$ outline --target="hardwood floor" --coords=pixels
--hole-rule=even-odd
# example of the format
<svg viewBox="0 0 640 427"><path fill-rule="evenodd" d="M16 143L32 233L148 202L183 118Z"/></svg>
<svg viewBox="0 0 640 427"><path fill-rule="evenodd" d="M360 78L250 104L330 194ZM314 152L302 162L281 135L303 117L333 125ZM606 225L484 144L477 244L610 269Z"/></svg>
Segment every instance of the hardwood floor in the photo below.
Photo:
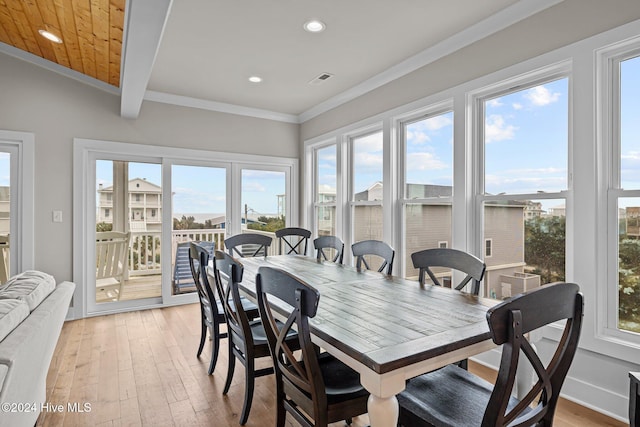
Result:
<svg viewBox="0 0 640 427"><path fill-rule="evenodd" d="M110 315L67 322L63 328L47 377L47 398L50 405L64 405L65 411L42 412L36 426L217 426L237 426L244 396L244 373L241 366L237 367L233 383L228 395L222 396L227 366L226 339L223 344L214 376L206 375L211 347L206 347L200 360L195 357L199 341L199 308L197 304ZM562 401L556 414L556 426L610 426L619 427L627 425L568 401ZM265 427L273 424L274 414L273 390L274 384L272 376L257 378L252 408L247 427ZM491 377L495 372L471 362L470 369L482 376ZM369 424L367 415L354 419L353 427L363 427ZM68 403L87 410L83 412L69 410ZM258 367L267 366L270 361L265 359ZM288 426L295 427L296 423L290 419ZM345 423L334 423L336 427Z"/></svg>

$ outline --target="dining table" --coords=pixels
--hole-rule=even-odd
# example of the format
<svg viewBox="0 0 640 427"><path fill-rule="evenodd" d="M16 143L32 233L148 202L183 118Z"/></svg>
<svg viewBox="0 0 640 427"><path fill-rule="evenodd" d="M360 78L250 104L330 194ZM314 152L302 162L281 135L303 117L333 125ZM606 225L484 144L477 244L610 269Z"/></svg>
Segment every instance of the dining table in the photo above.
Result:
<svg viewBox="0 0 640 427"><path fill-rule="evenodd" d="M245 269L239 289L250 298L256 300L255 282L259 267L266 266L281 269L299 278L320 291L320 300L316 316L310 320L310 329L314 343L346 364L359 373L362 386L369 392L368 413L371 427L397 427L399 409L396 395L404 389L407 380L496 347L491 338L486 318L487 310L499 301L471 295L448 288L426 284L422 286L416 281L303 256L281 255L240 259Z"/></svg>

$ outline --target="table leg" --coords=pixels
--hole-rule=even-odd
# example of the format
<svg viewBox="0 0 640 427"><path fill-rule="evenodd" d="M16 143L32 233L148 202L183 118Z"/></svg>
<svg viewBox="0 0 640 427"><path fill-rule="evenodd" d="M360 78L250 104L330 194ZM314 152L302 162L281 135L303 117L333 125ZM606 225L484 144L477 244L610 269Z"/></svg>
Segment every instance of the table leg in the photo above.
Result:
<svg viewBox="0 0 640 427"><path fill-rule="evenodd" d="M383 398L370 394L368 401L368 413L371 427L396 427L397 425L399 411L398 402L395 395L385 398Z"/></svg>

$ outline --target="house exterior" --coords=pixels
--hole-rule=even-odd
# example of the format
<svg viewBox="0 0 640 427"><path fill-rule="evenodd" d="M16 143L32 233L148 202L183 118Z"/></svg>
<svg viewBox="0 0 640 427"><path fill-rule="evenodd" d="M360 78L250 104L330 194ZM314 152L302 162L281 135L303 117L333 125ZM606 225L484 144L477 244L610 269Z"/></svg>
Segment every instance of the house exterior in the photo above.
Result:
<svg viewBox="0 0 640 427"><path fill-rule="evenodd" d="M524 255L524 232L527 208L532 206L531 202L521 202L510 201L502 203L486 203L484 211L484 241L482 258L487 267L484 279L484 295L500 298L504 298L532 288L540 286L540 276L527 273ZM428 248L451 247L452 216L451 205L447 202L427 204L407 204L405 208L405 251L409 254ZM382 240L382 228L383 222L381 206L355 206L353 223L354 241L369 239ZM412 199L447 197L452 196L452 187L420 184L408 184L406 188L407 198ZM356 201L382 200L382 183L378 182L354 196ZM418 270L414 268L410 256L405 259L406 277L417 278ZM446 275L446 271L440 270L437 274ZM541 210L541 206L536 206L536 210Z"/></svg>
<svg viewBox="0 0 640 427"><path fill-rule="evenodd" d="M131 231L161 231L162 205L162 200L161 187L143 178L134 178L129 181L128 190L128 216ZM113 201L113 185L105 188L100 183L98 190L98 208L96 222L112 223L114 206Z"/></svg>
<svg viewBox="0 0 640 427"><path fill-rule="evenodd" d="M9 234L10 230L10 186L0 186L0 235L4 235Z"/></svg>

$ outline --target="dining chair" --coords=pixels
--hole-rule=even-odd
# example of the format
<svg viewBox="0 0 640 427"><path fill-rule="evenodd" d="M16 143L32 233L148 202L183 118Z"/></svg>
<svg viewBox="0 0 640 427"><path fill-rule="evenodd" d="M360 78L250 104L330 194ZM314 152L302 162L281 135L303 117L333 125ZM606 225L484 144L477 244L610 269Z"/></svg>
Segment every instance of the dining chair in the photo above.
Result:
<svg viewBox="0 0 640 427"><path fill-rule="evenodd" d="M256 278L256 289L259 308L270 348L275 369L276 385L276 427L285 427L286 412L290 413L297 422L306 427L325 427L330 423L345 420L349 423L353 417L366 413L369 394L360 384L359 374L337 359L327 353L320 353L318 348L311 341L309 319L315 317L321 294L314 288L297 278L282 270L264 266L259 268ZM298 357L293 354L294 349L284 338L294 328L297 332L297 343L301 351ZM276 301L284 303L278 306L279 316L286 312L287 320L283 323L277 322L272 305Z"/></svg>
<svg viewBox="0 0 640 427"><path fill-rule="evenodd" d="M245 367L245 389L244 402L239 421L239 425L244 425L248 420L254 392L255 378L271 374L275 371L272 366L260 369L255 368L255 359L271 356L262 321L258 319L252 321L242 308L238 285L242 281L243 271L242 264L229 255L221 251L215 251L214 276L217 289L224 311L229 336L228 343L228 370L223 395L227 395L233 379L236 359ZM285 339L295 339L295 330L291 332Z"/></svg>
<svg viewBox="0 0 640 427"><path fill-rule="evenodd" d="M308 241L311 236L311 231L302 228L294 227L279 229L275 233L276 238L279 240L279 253L283 255L283 242L284 244L284 250L286 254L305 255L307 254Z"/></svg>
<svg viewBox="0 0 640 427"><path fill-rule="evenodd" d="M335 236L322 236L314 239L314 246L316 250L316 257L318 261L325 260L342 264L343 262L344 243L339 237ZM330 259L328 257L325 251L326 249L335 251L335 255Z"/></svg>
<svg viewBox="0 0 640 427"><path fill-rule="evenodd" d="M224 244L227 249L229 255L234 256L234 251L240 258L249 257L255 257L260 256L260 252L266 258L270 246L272 242L272 238L266 235L255 233L242 233L229 237L224 240Z"/></svg>
<svg viewBox="0 0 640 427"><path fill-rule="evenodd" d="M512 425L525 426L551 426L561 388L575 354L581 329L583 313L583 297L577 284L557 282L517 295L490 309L486 315L493 342L497 345L502 345L502 356L496 382L492 384L454 365L449 365L443 368L412 379L397 397L400 406L399 424L408 427L437 426L477 426L488 427ZM527 338L527 333L545 325L565 320L563 334L556 347L555 351L548 364L544 364ZM511 396L518 368L525 363L532 368L538 378L526 394L519 391L521 401Z"/></svg>
<svg viewBox="0 0 640 427"><path fill-rule="evenodd" d="M441 286L440 282L431 269L433 267L443 267L453 269L465 273L466 277L454 288L461 291L473 278L470 294L479 295L480 283L484 275L486 268L486 264L478 258L466 252L450 248L432 248L413 253L411 256L413 262L414 268L419 268L419 281L421 285L425 285L425 271L435 286Z"/></svg>
<svg viewBox="0 0 640 427"><path fill-rule="evenodd" d="M386 274L391 276L395 253L394 249L386 243L378 240L365 240L352 244L352 250L353 256L356 257L356 266L359 270L363 264L365 268L369 270L371 269L367 261L366 257L372 255L381 258L382 262L377 271L382 272L386 269Z"/></svg>
<svg viewBox="0 0 640 427"><path fill-rule="evenodd" d="M211 356L208 372L210 376L214 371L218 357L220 344L220 340L227 337L227 333L220 333L220 324L225 323L226 320L221 302L216 297L215 292L211 286L206 271L210 258L210 252L207 247L202 246L195 242L189 242L189 264L192 275L197 291L200 303L201 321L201 336L197 356L199 358L204 347L208 330L212 341ZM258 311L257 306L246 298L242 298L241 304L245 312L252 319L258 317Z"/></svg>

